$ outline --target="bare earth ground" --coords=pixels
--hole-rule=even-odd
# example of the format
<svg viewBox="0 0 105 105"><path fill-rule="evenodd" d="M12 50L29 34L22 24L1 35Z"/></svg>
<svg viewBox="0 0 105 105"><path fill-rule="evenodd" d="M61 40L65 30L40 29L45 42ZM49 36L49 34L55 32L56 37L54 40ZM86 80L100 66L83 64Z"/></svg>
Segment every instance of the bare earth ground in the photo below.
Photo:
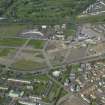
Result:
<svg viewBox="0 0 105 105"><path fill-rule="evenodd" d="M64 102L60 104L62 105L88 105L88 104L84 102L78 97L72 95L73 96L71 96Z"/></svg>

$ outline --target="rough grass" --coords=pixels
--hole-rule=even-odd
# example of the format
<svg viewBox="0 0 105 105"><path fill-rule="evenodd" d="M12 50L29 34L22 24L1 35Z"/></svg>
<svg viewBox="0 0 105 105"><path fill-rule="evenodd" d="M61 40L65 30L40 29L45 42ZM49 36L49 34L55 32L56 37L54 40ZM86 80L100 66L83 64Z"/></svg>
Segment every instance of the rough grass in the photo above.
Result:
<svg viewBox="0 0 105 105"><path fill-rule="evenodd" d="M42 68L46 67L46 64L42 63L44 64L36 62L29 60L23 60L25 59L17 61L14 65L13 63L13 66L14 68L26 71L31 70L39 69Z"/></svg>
<svg viewBox="0 0 105 105"><path fill-rule="evenodd" d="M5 48L1 48L3 49L0 49L0 57L4 57L8 55L10 53L16 49Z"/></svg>
<svg viewBox="0 0 105 105"><path fill-rule="evenodd" d="M36 48L42 49L45 43L45 41L41 40L31 40L28 44L28 45L33 47Z"/></svg>
<svg viewBox="0 0 105 105"><path fill-rule="evenodd" d="M78 16L76 19L77 22L80 23L91 23L104 22L105 24L105 13L102 14L93 16L89 15L84 16L82 17Z"/></svg>
<svg viewBox="0 0 105 105"><path fill-rule="evenodd" d="M0 42L0 46L20 46L24 44L26 40L24 39L12 38L4 38L2 39L1 37Z"/></svg>
<svg viewBox="0 0 105 105"><path fill-rule="evenodd" d="M4 36L4 37L8 36L6 37L11 36L15 36L20 32L23 30L28 28L29 26L26 24L0 24L0 36Z"/></svg>
<svg viewBox="0 0 105 105"><path fill-rule="evenodd" d="M24 44L27 40L27 39L13 38L1 38L0 41L0 46L20 46L24 45ZM30 46L37 49L42 49L45 43L45 41L41 40L33 40L33 39L30 41L29 42L27 45L28 46Z"/></svg>

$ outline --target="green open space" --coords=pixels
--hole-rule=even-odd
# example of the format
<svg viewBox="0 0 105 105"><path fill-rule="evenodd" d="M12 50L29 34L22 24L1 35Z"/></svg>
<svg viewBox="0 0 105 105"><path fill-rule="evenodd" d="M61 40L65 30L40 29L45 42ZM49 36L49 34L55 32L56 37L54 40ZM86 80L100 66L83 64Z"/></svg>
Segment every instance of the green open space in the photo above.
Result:
<svg viewBox="0 0 105 105"><path fill-rule="evenodd" d="M21 79L26 80L30 80L31 81L35 79L35 80L44 81L48 81L49 79L47 75L43 75L39 74L41 75L37 75L30 73L26 73L28 74L22 75Z"/></svg>
<svg viewBox="0 0 105 105"><path fill-rule="evenodd" d="M71 37L70 38L75 35L76 31L73 27L71 27L65 31L65 38Z"/></svg>
<svg viewBox="0 0 105 105"><path fill-rule="evenodd" d="M74 73L78 72L79 67L80 69L80 64L72 64L71 67L73 73L74 71Z"/></svg>
<svg viewBox="0 0 105 105"><path fill-rule="evenodd" d="M4 57L8 55L10 53L11 53L16 49L10 48L1 48L0 51L0 57Z"/></svg>
<svg viewBox="0 0 105 105"><path fill-rule="evenodd" d="M23 39L13 38L1 38L0 41L0 46L20 46L24 44L26 40L27 39Z"/></svg>
<svg viewBox="0 0 105 105"><path fill-rule="evenodd" d="M39 79L40 83L36 83L34 86L34 91L33 91L35 95L39 96L43 96L42 95L45 88L46 90L47 82L48 81L44 82L40 80Z"/></svg>
<svg viewBox="0 0 105 105"><path fill-rule="evenodd" d="M34 48L42 49L45 43L45 41L43 40L36 40L32 39L28 44L28 45L33 47Z"/></svg>
<svg viewBox="0 0 105 105"><path fill-rule="evenodd" d="M101 22L105 22L105 13L97 15L88 15L84 16L80 17L82 16L77 16L76 21L79 23L95 23L99 22L97 23Z"/></svg>
<svg viewBox="0 0 105 105"><path fill-rule="evenodd" d="M12 38L1 38L0 41L0 46L20 46L24 45L24 44L28 39ZM42 49L45 43L45 41L41 40L35 40L33 39L30 41L29 42L27 45L28 46L30 46L34 48Z"/></svg>
<svg viewBox="0 0 105 105"><path fill-rule="evenodd" d="M15 36L21 32L25 29L30 28L30 25L28 24L15 24L11 23L13 24L0 24L0 36L5 37L7 37L12 36L10 37Z"/></svg>
<svg viewBox="0 0 105 105"><path fill-rule="evenodd" d="M40 63L29 60L25 60L24 59L20 60L13 64L13 68L16 68L18 70L30 71L33 70L47 67L48 66L44 63Z"/></svg>

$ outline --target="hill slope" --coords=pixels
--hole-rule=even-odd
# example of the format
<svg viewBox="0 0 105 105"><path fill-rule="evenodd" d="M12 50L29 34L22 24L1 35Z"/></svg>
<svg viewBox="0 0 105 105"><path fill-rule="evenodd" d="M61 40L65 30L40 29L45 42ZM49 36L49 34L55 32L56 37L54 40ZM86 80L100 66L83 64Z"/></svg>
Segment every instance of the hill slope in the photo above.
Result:
<svg viewBox="0 0 105 105"><path fill-rule="evenodd" d="M90 4L94 2L95 1L97 0L0 0L0 13L1 17L3 15L15 18L25 19L32 20L36 23L41 24L39 23L44 24L62 23L70 19L70 17L72 17L76 15L82 11L84 9Z"/></svg>

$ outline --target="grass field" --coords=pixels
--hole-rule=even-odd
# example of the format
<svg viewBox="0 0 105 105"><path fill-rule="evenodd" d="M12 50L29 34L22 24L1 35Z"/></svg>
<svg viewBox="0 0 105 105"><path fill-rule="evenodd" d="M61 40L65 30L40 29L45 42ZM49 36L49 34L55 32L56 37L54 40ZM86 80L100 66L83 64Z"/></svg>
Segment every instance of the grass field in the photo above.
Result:
<svg viewBox="0 0 105 105"><path fill-rule="evenodd" d="M16 49L11 48L13 49L9 48L1 48L0 51L0 57L5 57L10 53L14 51Z"/></svg>
<svg viewBox="0 0 105 105"><path fill-rule="evenodd" d="M1 38L0 41L0 46L21 46L28 40L26 39L12 38L11 38ZM37 49L42 49L45 43L45 41L41 40L32 40L26 45L29 46L30 46Z"/></svg>
<svg viewBox="0 0 105 105"><path fill-rule="evenodd" d="M23 71L31 70L29 71L33 70L43 68L47 66L46 63L40 63L29 60L23 60L25 59L21 60L20 60L13 64L13 68L15 68L19 70L25 70Z"/></svg>
<svg viewBox="0 0 105 105"><path fill-rule="evenodd" d="M41 40L31 40L28 44L28 45L33 47L34 48L42 49L45 43L45 41Z"/></svg>
<svg viewBox="0 0 105 105"><path fill-rule="evenodd" d="M105 22L105 13L103 13L103 14L91 16L91 15L82 16L81 18L81 16L77 16L76 21L79 23L92 23L101 22Z"/></svg>
<svg viewBox="0 0 105 105"><path fill-rule="evenodd" d="M27 24L0 24L0 36L8 37L9 36L16 36L17 34L25 29L29 28L30 26Z"/></svg>
<svg viewBox="0 0 105 105"><path fill-rule="evenodd" d="M6 38L2 39L1 37L0 41L0 45L3 46L20 46L24 44L26 40L24 39L12 38Z"/></svg>

